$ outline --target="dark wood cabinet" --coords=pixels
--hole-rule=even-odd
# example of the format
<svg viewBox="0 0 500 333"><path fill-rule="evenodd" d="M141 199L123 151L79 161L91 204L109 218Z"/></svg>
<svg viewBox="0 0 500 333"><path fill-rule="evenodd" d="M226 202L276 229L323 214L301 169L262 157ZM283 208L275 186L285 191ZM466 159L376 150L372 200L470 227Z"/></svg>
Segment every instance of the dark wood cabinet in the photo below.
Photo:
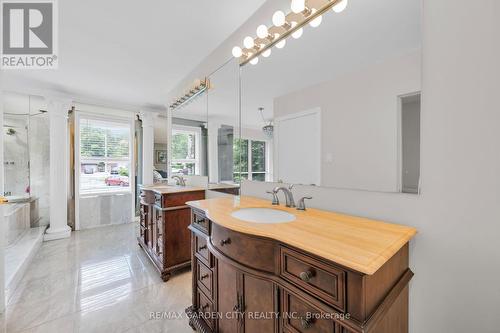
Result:
<svg viewBox="0 0 500 333"><path fill-rule="evenodd" d="M193 268L193 305L186 310L190 318L190 325L199 332L246 333L282 333L403 333L408 331L408 284L413 275L408 266L408 243L403 247L373 275L367 275L337 264L275 240L241 233L225 228L209 220L201 210L193 209L190 228L192 235L192 257L196 264Z"/></svg>
<svg viewBox="0 0 500 333"><path fill-rule="evenodd" d="M186 204L187 201L204 199L205 195L205 191L201 190L181 192L177 189L171 192L167 190L141 189L141 198L140 231L138 239L139 244L144 250L160 273L163 280L168 281L172 272L187 267L191 266L191 249L190 232L187 227L191 224L191 216L190 209Z"/></svg>
<svg viewBox="0 0 500 333"><path fill-rule="evenodd" d="M220 318L218 321L218 332L225 333L235 333L239 331L240 319L240 313L238 307L241 300L239 289L239 277L238 270L233 266L222 261L218 261L217 264L218 279L217 284L217 309L220 314Z"/></svg>
<svg viewBox="0 0 500 333"><path fill-rule="evenodd" d="M242 295L242 309L244 313L241 332L278 332L278 323L276 319L279 310L278 297L278 290L274 283L268 279L259 278L246 273L240 273L242 284L239 291Z"/></svg>

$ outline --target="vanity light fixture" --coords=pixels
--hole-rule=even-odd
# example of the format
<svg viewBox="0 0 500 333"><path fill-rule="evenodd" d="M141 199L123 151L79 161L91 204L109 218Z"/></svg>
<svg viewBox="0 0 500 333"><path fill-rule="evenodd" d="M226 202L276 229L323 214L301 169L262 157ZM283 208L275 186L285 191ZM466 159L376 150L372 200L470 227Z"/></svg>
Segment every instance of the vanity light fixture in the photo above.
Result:
<svg viewBox="0 0 500 333"><path fill-rule="evenodd" d="M190 103L204 92L210 88L210 79L206 78L202 80L197 79L194 83L193 87L190 88L185 94L178 98L174 100L174 102L169 106L172 111L180 108ZM235 54L235 50L233 48L233 55Z"/></svg>
<svg viewBox="0 0 500 333"><path fill-rule="evenodd" d="M309 25L314 28L319 26L322 22L323 16L331 9L336 13L340 13L345 10L348 4L348 0L291 0L290 12L287 14L280 10L276 11L272 17L272 26L259 25L256 32L257 38L246 36L243 42L244 48L236 46L232 49L232 55L236 58L240 58L240 67L249 63L254 65L258 63L258 58L261 54L264 57L269 57L271 53L271 48L275 46L279 49L283 48L286 44L286 40L290 35L295 39L300 38L303 34L303 30L305 26Z"/></svg>

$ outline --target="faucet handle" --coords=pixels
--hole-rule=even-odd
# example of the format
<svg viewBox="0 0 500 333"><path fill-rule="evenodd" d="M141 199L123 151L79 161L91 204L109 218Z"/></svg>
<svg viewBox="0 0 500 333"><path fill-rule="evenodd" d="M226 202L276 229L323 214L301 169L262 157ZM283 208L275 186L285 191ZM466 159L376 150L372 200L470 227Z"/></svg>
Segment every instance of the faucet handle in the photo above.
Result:
<svg viewBox="0 0 500 333"><path fill-rule="evenodd" d="M288 187L289 190L292 190L293 189L295 185L294 184L290 184Z"/></svg>
<svg viewBox="0 0 500 333"><path fill-rule="evenodd" d="M279 199L276 191L274 190L272 191L266 191L266 193L274 195L273 196L272 205L279 205Z"/></svg>
<svg viewBox="0 0 500 333"><path fill-rule="evenodd" d="M313 198L309 196L306 197L302 197L299 201L297 206L297 210L300 210L305 211L306 209L305 203L305 199L308 199L309 200Z"/></svg>

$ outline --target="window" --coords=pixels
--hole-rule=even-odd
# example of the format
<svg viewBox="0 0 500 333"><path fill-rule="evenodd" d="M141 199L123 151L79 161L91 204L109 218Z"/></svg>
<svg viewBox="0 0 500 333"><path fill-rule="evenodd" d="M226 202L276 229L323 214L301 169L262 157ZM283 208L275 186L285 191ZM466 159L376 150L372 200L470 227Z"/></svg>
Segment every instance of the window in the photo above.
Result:
<svg viewBox="0 0 500 333"><path fill-rule="evenodd" d="M131 131L130 124L92 119L80 118L79 125L80 147L80 193L108 192L113 191L130 191L130 180L129 176L131 163L130 139Z"/></svg>
<svg viewBox="0 0 500 333"><path fill-rule="evenodd" d="M241 139L236 139L233 146L234 152L234 181L238 182L244 179L259 181L266 181L268 173L267 162L267 143L264 141Z"/></svg>
<svg viewBox="0 0 500 333"><path fill-rule="evenodd" d="M184 126L178 126L174 125L172 131L172 158L171 165L172 173L174 174L195 175L200 173L200 152L201 132L200 128Z"/></svg>

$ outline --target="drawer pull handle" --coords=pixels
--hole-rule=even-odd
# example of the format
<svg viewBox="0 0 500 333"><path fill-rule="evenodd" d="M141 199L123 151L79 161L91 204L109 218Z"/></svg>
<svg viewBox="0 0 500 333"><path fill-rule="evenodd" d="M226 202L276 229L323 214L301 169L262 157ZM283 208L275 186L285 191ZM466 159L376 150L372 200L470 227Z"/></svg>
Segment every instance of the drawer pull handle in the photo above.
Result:
<svg viewBox="0 0 500 333"><path fill-rule="evenodd" d="M229 238L225 239L220 241L220 245L223 246L231 244L231 239Z"/></svg>
<svg viewBox="0 0 500 333"><path fill-rule="evenodd" d="M301 318L300 321L302 329L309 329L312 325L313 323L311 318Z"/></svg>
<svg viewBox="0 0 500 333"><path fill-rule="evenodd" d="M199 247L198 250L199 251L201 251L207 249L207 245L203 245Z"/></svg>
<svg viewBox="0 0 500 333"><path fill-rule="evenodd" d="M209 274L205 274L201 276L200 279L201 280L203 280L209 277Z"/></svg>
<svg viewBox="0 0 500 333"><path fill-rule="evenodd" d="M301 272L299 275L300 279L304 281L305 282L309 282L314 275L310 270L306 270L308 271Z"/></svg>

